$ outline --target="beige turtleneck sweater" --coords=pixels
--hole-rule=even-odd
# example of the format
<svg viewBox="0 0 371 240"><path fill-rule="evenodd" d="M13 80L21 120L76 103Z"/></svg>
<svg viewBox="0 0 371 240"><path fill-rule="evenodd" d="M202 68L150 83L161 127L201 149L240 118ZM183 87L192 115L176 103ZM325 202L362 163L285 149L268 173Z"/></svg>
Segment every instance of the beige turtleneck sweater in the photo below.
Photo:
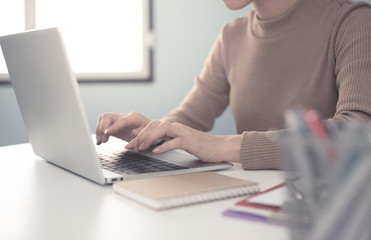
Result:
<svg viewBox="0 0 371 240"><path fill-rule="evenodd" d="M230 105L236 123L238 134L242 134L241 161L244 169L274 169L281 168L280 149L276 139L278 132L285 131L283 115L286 110L295 107L315 107L328 119L347 120L371 120L371 6L365 3L356 3L344 0L299 0L295 6L279 18L266 21L260 20L255 11L249 11L245 17L225 25L210 53L202 72L195 80L195 85L179 107L166 116L164 120L183 123L196 129L207 131L211 129L216 118Z"/></svg>

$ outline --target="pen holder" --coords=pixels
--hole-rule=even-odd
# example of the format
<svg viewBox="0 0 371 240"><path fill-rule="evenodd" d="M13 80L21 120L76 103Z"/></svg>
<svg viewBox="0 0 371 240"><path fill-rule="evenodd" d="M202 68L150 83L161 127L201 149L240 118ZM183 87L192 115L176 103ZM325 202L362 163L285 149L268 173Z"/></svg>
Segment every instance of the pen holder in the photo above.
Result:
<svg viewBox="0 0 371 240"><path fill-rule="evenodd" d="M371 239L371 129L369 125L353 123L338 123L321 121L322 127L328 131L328 136L319 137L313 130L312 122L307 120L302 112L295 111L287 119L288 131L281 135L280 139L283 147L287 179L286 183L290 194L290 200L286 206L286 210L290 216L288 224L291 232L291 239L314 239L318 240L337 239Z"/></svg>

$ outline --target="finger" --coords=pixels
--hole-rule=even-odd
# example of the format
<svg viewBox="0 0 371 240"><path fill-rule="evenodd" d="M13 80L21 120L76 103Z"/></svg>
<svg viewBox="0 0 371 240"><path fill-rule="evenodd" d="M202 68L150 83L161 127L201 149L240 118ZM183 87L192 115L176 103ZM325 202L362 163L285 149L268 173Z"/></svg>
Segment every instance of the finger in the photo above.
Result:
<svg viewBox="0 0 371 240"><path fill-rule="evenodd" d="M107 113L99 117L99 119L97 123L96 129L96 133L97 143L98 145L102 143L105 137L104 136L104 132L105 128L111 124L112 120L112 114ZM106 142L108 140L107 138Z"/></svg>
<svg viewBox="0 0 371 240"><path fill-rule="evenodd" d="M104 116L102 119L100 128L102 133L101 132L100 139L103 143L107 142L112 134L108 134L106 133L106 129L111 127L117 120L120 115L118 114L104 114Z"/></svg>
<svg viewBox="0 0 371 240"><path fill-rule="evenodd" d="M114 135L118 132L121 131L126 128L137 128L141 127L142 128L149 122L151 122L149 120L139 113L135 112L131 112L131 113L121 115L121 117L116 121L108 128L103 131L107 135Z"/></svg>
<svg viewBox="0 0 371 240"><path fill-rule="evenodd" d="M132 138L134 138L138 136L138 134L145 128L136 128L132 130L131 134Z"/></svg>
<svg viewBox="0 0 371 240"><path fill-rule="evenodd" d="M163 131L158 131L160 130L159 126L161 125L161 121L152 121L137 135L136 139L137 139L135 146L135 150L146 150L152 143L153 142L160 138L164 136L164 135Z"/></svg>
<svg viewBox="0 0 371 240"><path fill-rule="evenodd" d="M144 128L135 128L137 129L133 129L131 135L133 139L129 142L126 146L127 149L134 150L135 145L136 145L138 137L137 139L137 137L139 134ZM154 143L154 145L156 145L161 143L166 140L164 139L157 139ZM137 149L138 152L139 148L139 146Z"/></svg>
<svg viewBox="0 0 371 240"><path fill-rule="evenodd" d="M101 115L98 119L96 126L96 141L97 145L101 144L102 143L100 139L101 130L100 125L101 127Z"/></svg>
<svg viewBox="0 0 371 240"><path fill-rule="evenodd" d="M104 134L108 136L113 135L114 135L121 130L124 129L133 124L133 119L127 115L124 115L122 116L110 125L107 126L104 130Z"/></svg>
<svg viewBox="0 0 371 240"><path fill-rule="evenodd" d="M134 150L134 149L136 142L136 138L134 138L124 147L129 150Z"/></svg>
<svg viewBox="0 0 371 240"><path fill-rule="evenodd" d="M153 149L153 153L159 154L162 153L169 151L178 149L182 149L186 151L188 151L184 149L186 148L184 145L184 139L182 138L175 138L171 140L165 142Z"/></svg>
<svg viewBox="0 0 371 240"><path fill-rule="evenodd" d="M146 150L146 149L164 139L166 139L169 137L173 138L179 136L176 133L180 131L180 127L177 131L177 127L167 122L153 121L145 127L139 134L137 138L136 148L138 148L138 150Z"/></svg>

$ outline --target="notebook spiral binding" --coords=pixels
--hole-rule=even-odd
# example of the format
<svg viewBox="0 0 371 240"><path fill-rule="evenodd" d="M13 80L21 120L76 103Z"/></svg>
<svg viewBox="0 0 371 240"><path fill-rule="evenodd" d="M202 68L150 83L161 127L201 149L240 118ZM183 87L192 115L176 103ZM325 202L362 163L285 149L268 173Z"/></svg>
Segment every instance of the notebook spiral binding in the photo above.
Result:
<svg viewBox="0 0 371 240"><path fill-rule="evenodd" d="M192 205L202 203L218 200L226 199L232 197L244 196L253 192L257 192L260 190L258 184L249 184L249 185L237 187L216 191L213 190L209 192L199 193L191 195L179 196L169 199L163 200L164 209L168 209L176 207L183 206Z"/></svg>

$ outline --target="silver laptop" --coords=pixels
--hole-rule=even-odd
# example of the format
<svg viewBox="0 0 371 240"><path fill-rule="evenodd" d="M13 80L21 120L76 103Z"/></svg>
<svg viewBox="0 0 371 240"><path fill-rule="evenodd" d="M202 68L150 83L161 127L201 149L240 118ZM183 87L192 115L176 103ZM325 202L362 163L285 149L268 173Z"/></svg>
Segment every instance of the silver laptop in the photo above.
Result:
<svg viewBox="0 0 371 240"><path fill-rule="evenodd" d="M231 167L231 163L204 163L193 156L181 151L171 151L160 155L156 155L148 151L139 154L125 150L126 143L120 140L110 141L104 146L110 150L103 153L99 152L92 137L74 73L71 68L61 35L57 27L38 30L28 31L16 34L0 37L0 42L7 66L11 82L14 89L31 144L35 153L47 161L63 168L100 184L107 184L123 180L204 171L209 171L225 169Z"/></svg>

